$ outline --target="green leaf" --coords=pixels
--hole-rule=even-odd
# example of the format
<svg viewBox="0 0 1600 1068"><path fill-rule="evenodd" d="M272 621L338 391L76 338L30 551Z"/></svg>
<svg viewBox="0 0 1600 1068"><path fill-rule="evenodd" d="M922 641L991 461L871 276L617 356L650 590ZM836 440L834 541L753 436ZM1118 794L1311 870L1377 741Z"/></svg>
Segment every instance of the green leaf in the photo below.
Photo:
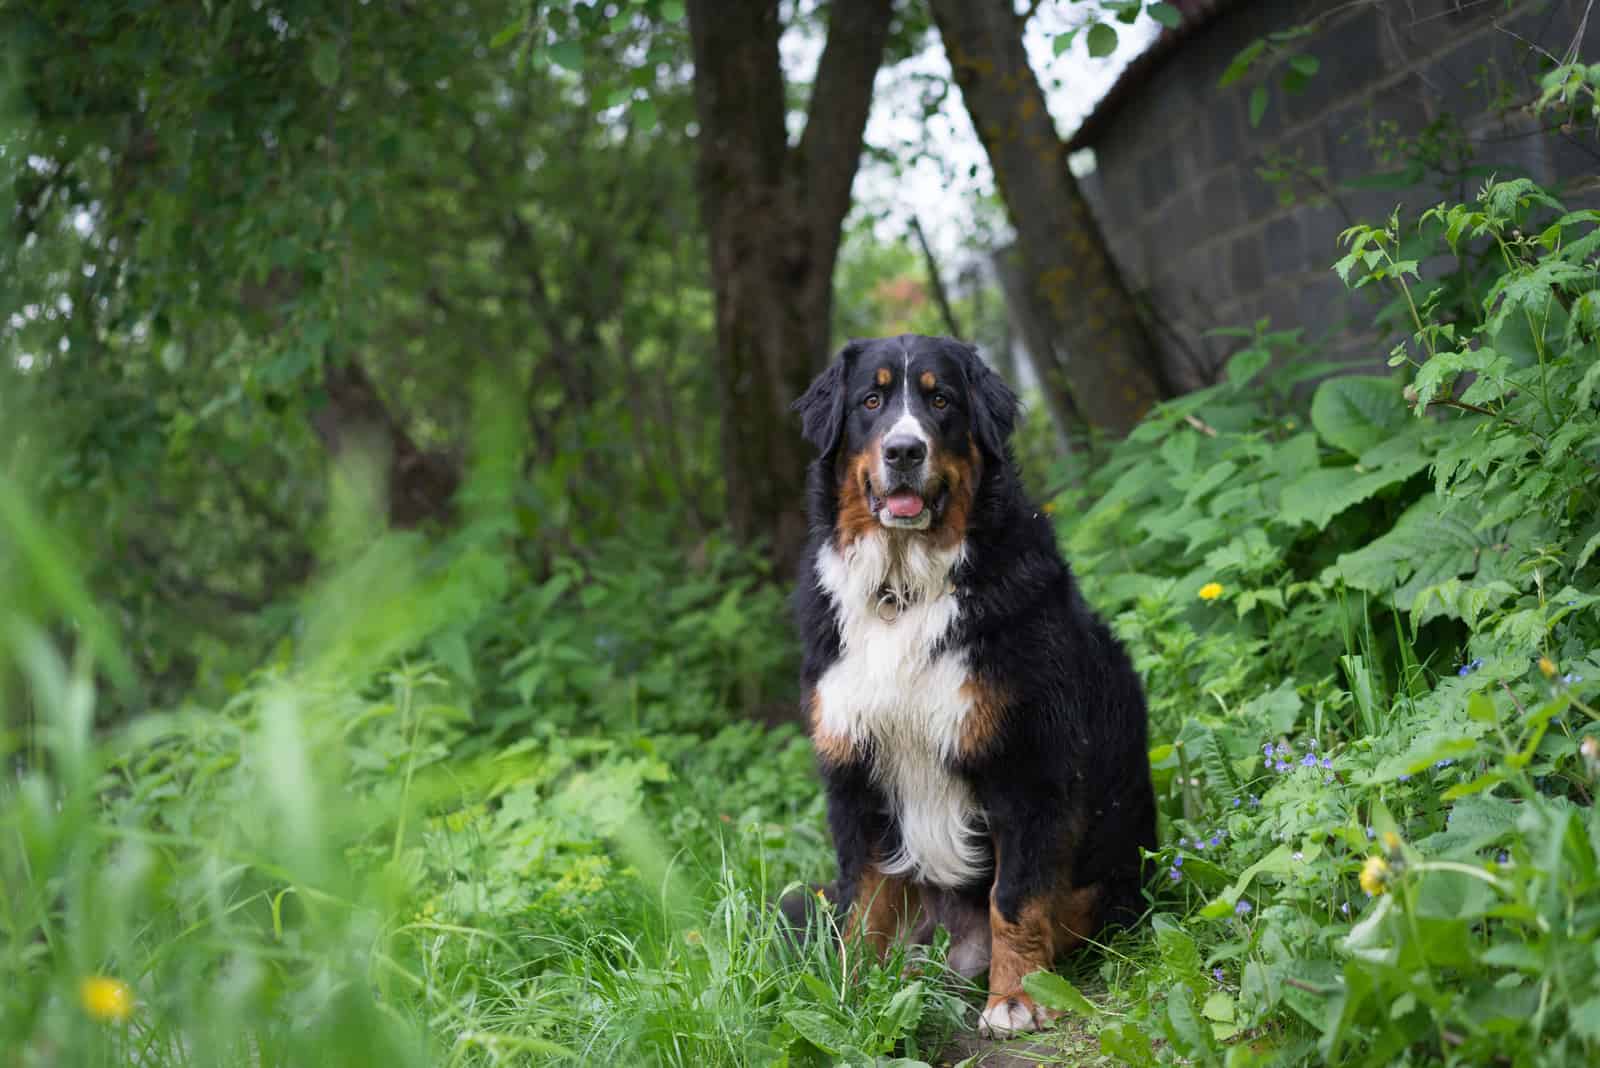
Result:
<svg viewBox="0 0 1600 1068"><path fill-rule="evenodd" d="M1320 63L1316 57L1302 54L1290 58L1288 62L1292 69L1307 77L1315 75L1320 70Z"/></svg>
<svg viewBox="0 0 1600 1068"><path fill-rule="evenodd" d="M1088 53L1091 57L1100 58L1109 55L1117 49L1117 34L1114 28L1106 23L1097 23L1089 28L1087 36Z"/></svg>
<svg viewBox="0 0 1600 1068"><path fill-rule="evenodd" d="M1419 455L1408 460L1388 465L1376 471L1361 472L1358 467L1318 468L1286 485L1282 492L1279 520L1292 528L1308 522L1319 531L1325 529L1335 516L1389 487L1404 481L1425 468L1429 462L1427 456Z"/></svg>
<svg viewBox="0 0 1600 1068"><path fill-rule="evenodd" d="M490 42L490 48L495 49L503 47L517 38L524 31L524 22L519 18L509 23L494 35Z"/></svg>
<svg viewBox="0 0 1600 1068"><path fill-rule="evenodd" d="M1242 350L1229 359L1225 367L1225 377L1229 384L1235 386L1244 386L1270 363L1271 352L1265 348L1252 347Z"/></svg>
<svg viewBox="0 0 1600 1068"><path fill-rule="evenodd" d="M1311 415L1312 424L1324 441L1356 457L1360 456L1405 426L1409 416L1400 389L1391 379L1373 376L1343 376L1325 381L1314 394Z"/></svg>
<svg viewBox="0 0 1600 1068"><path fill-rule="evenodd" d="M1269 92L1266 87L1257 85L1252 91L1249 98L1249 121L1252 128L1258 127L1267 109L1269 101Z"/></svg>
<svg viewBox="0 0 1600 1068"><path fill-rule="evenodd" d="M1146 12L1156 21L1168 29L1176 29L1182 24L1182 15L1172 4L1164 2L1157 2L1149 5Z"/></svg>
<svg viewBox="0 0 1600 1068"><path fill-rule="evenodd" d="M552 45L549 50L549 57L552 63L571 71L578 72L582 70L584 57L582 45L578 40L563 40Z"/></svg>
<svg viewBox="0 0 1600 1068"><path fill-rule="evenodd" d="M319 84L326 88L333 88L339 80L340 70L340 62L337 42L331 39L321 38L312 43L310 57L310 67L313 76Z"/></svg>
<svg viewBox="0 0 1600 1068"><path fill-rule="evenodd" d="M683 0L663 0L661 7L661 15L664 20L670 22L682 22L685 18L685 5Z"/></svg>
<svg viewBox="0 0 1600 1068"><path fill-rule="evenodd" d="M649 97L632 101L630 109L632 119L638 129L648 131L653 130L657 127L659 120L656 104Z"/></svg>
<svg viewBox="0 0 1600 1068"><path fill-rule="evenodd" d="M1054 38L1052 46L1054 55L1058 57L1069 49L1076 38L1079 30L1075 28L1072 30L1058 35Z"/></svg>
<svg viewBox="0 0 1600 1068"><path fill-rule="evenodd" d="M1029 974L1023 980L1024 991L1038 1002L1048 1008L1077 1013L1090 1018L1099 1016L1100 1010L1069 982L1055 973L1042 971Z"/></svg>

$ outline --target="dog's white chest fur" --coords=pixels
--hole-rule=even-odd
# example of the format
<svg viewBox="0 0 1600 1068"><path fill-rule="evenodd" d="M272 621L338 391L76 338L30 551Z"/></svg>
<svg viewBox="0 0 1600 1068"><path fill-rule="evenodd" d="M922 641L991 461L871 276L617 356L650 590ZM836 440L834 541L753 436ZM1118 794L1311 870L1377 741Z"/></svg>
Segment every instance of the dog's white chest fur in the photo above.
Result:
<svg viewBox="0 0 1600 1068"><path fill-rule="evenodd" d="M875 532L857 539L841 553L825 546L815 564L819 583L832 597L843 640L840 658L817 683L822 730L858 745L872 742L875 776L888 797L900 830L901 847L894 856L879 859L882 871L944 886L967 884L986 863L982 812L968 784L950 770L972 702L962 691L968 677L964 653L958 650L935 651L960 614L959 598L948 588L948 577L964 549L929 550L921 538L911 537L897 556L886 532ZM877 613L878 593L886 581L908 592L910 601L890 623Z"/></svg>

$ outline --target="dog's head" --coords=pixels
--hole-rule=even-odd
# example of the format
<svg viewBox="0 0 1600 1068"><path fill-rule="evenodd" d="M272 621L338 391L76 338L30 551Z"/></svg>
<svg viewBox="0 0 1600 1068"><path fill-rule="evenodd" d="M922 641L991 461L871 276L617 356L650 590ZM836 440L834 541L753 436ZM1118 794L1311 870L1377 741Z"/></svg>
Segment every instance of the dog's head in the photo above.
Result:
<svg viewBox="0 0 1600 1068"><path fill-rule="evenodd" d="M794 404L801 415L804 435L832 467L836 480L837 525L842 537L858 536L876 527L927 534L940 540L960 539L985 465L1003 464L1017 412L1017 397L982 361L972 346L951 339L907 335L891 338L852 341Z"/></svg>

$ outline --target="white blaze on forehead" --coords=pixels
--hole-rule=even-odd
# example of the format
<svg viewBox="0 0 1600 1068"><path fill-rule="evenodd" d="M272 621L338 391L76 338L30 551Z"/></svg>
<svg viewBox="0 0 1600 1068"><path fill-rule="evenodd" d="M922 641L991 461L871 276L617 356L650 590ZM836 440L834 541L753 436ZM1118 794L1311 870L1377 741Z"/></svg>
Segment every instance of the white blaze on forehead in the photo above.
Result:
<svg viewBox="0 0 1600 1068"><path fill-rule="evenodd" d="M887 443L901 436L909 436L920 442L929 453L923 464L924 472L931 462L932 442L920 422L910 411L910 388L911 376L909 351L902 341L903 365L902 412L898 419L888 428L882 440ZM880 454L878 476L881 484L886 485L893 481L886 461Z"/></svg>

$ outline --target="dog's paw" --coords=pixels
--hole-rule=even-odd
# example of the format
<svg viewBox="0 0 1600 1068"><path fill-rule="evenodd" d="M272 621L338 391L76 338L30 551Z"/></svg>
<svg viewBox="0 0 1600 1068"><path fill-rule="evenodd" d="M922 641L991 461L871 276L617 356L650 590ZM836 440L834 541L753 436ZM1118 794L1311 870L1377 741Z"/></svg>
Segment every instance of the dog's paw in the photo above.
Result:
<svg viewBox="0 0 1600 1068"><path fill-rule="evenodd" d="M1017 1034L1035 1031L1050 1025L1059 1014L1040 1007L1028 995L1019 993L1010 997L992 997L980 1018L978 1031L982 1037L1002 1039Z"/></svg>

